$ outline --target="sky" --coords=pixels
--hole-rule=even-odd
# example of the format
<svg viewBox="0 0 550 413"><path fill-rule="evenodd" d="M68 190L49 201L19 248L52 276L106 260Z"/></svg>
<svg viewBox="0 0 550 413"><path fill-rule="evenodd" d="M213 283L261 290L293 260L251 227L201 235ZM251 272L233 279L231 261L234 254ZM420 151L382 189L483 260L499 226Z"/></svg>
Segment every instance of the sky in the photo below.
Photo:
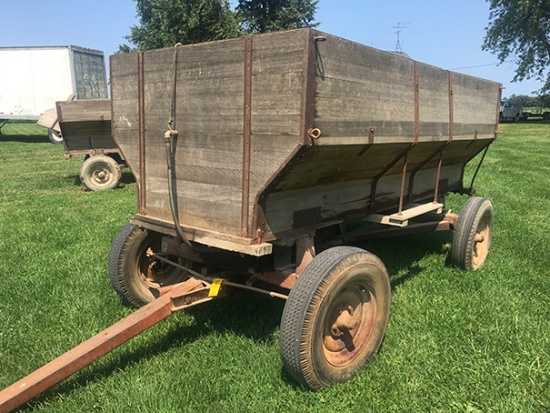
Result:
<svg viewBox="0 0 550 413"><path fill-rule="evenodd" d="M497 57L481 49L489 16L489 3L484 0L319 0L316 16L319 30L379 49L393 51L397 49L397 27L403 27L399 34L401 50L412 58L421 62L467 74L500 82L504 87L503 96L508 97L514 94L530 95L542 87L542 83L535 80L513 83L515 65L513 61L498 65ZM103 51L108 65L108 57L116 52L120 44L126 43L125 37L130 33L130 27L138 24L135 0L0 0L0 47L31 46L61 46L74 45Z"/></svg>

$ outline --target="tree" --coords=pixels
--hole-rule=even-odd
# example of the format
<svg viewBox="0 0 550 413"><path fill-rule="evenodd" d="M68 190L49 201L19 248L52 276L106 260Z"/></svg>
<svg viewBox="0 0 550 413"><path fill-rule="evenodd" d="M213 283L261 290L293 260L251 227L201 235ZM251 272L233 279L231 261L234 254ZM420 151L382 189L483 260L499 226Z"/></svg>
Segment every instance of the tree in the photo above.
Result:
<svg viewBox="0 0 550 413"><path fill-rule="evenodd" d="M244 29L249 33L257 32L261 33L310 26L317 26L313 22L318 0L240 0L236 10L243 24Z"/></svg>
<svg viewBox="0 0 550 413"><path fill-rule="evenodd" d="M550 91L550 74L548 70L550 63L550 0L488 0L490 4L490 16L485 38L482 48L497 55L501 63L513 56L517 59L517 67L513 81L535 78L545 83L541 91Z"/></svg>
<svg viewBox="0 0 550 413"><path fill-rule="evenodd" d="M228 0L136 0L140 25L130 27L130 35L125 37L135 46L119 45L119 53L124 53L132 51L153 49L173 46L177 43L189 44L237 37L241 32L235 12L230 9Z"/></svg>

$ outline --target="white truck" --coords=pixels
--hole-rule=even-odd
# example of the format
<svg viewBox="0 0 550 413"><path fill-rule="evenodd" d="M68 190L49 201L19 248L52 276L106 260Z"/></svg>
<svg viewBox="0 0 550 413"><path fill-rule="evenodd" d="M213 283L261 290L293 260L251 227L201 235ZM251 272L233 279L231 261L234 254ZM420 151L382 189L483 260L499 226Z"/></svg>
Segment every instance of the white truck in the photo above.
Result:
<svg viewBox="0 0 550 413"><path fill-rule="evenodd" d="M53 47L0 47L0 132L3 125L11 120L37 120L47 109L55 108L55 102L67 100L69 96L74 95L76 99L108 99L106 71L103 52L97 50L74 46L55 46ZM53 129L49 139L56 143L60 143L61 139Z"/></svg>
<svg viewBox="0 0 550 413"><path fill-rule="evenodd" d="M530 116L529 112L523 112L523 106L520 104L513 103L507 100L502 100L500 108L499 120L500 122L509 121L513 121L526 120Z"/></svg>

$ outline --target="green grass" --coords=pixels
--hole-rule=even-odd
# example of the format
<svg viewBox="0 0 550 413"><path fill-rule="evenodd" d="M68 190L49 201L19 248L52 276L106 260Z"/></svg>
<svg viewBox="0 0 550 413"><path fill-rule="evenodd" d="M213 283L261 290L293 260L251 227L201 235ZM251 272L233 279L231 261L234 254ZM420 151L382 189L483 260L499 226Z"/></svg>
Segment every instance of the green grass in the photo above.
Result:
<svg viewBox="0 0 550 413"><path fill-rule="evenodd" d="M479 195L490 198L495 208L495 231L492 249L485 267L471 274L445 265L451 235L436 233L359 244L380 256L390 271L392 287L392 308L386 338L373 363L349 383L314 393L298 387L282 369L277 343L283 302L250 293L241 293L176 314L31 401L22 411L59 412L91 411L104 412L457 412L550 412L550 222L550 123L501 124L502 133L490 150L475 185ZM17 380L130 313L111 288L106 270L111 241L136 210L136 186L127 176L121 189L103 192L86 192L77 179L82 159L63 160L61 147L50 144L43 129L27 124L7 124L0 135L0 270L3 281L0 290L0 389ZM452 195L447 204L459 212L467 197Z"/></svg>

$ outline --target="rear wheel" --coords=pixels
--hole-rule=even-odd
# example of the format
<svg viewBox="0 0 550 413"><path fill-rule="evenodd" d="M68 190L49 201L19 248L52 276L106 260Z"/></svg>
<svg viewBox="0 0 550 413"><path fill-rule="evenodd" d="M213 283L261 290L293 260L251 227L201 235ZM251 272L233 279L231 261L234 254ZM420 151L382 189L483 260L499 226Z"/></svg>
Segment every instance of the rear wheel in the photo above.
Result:
<svg viewBox="0 0 550 413"><path fill-rule="evenodd" d="M120 167L116 160L106 155L94 155L84 161L80 173L80 177L83 184L91 191L103 190L116 188L120 181L122 175Z"/></svg>
<svg viewBox="0 0 550 413"><path fill-rule="evenodd" d="M298 278L291 291L283 313L281 324L280 345L281 356L286 369L300 383L312 389L318 389L349 380L358 370L370 361L382 342L388 321L391 293L389 279L384 265L378 257L361 249L352 247L335 247L321 253L309 264Z"/></svg>
<svg viewBox="0 0 550 413"><path fill-rule="evenodd" d="M48 129L48 137L51 143L55 144L59 144L63 143L63 137L60 131L57 131L52 129Z"/></svg>
<svg viewBox="0 0 550 413"><path fill-rule="evenodd" d="M454 265L466 270L475 270L481 267L485 263L489 250L492 238L493 226L493 208L491 203L488 199L480 197L473 197L468 200L461 211L457 224L454 230L451 252L451 260Z"/></svg>
<svg viewBox="0 0 550 413"><path fill-rule="evenodd" d="M111 283L114 289L127 304L137 307L147 304L155 299L150 289L169 285L187 280L187 271L159 262L152 257L148 257L147 252L150 249L156 252L160 251L162 236L161 234L140 228L128 222L120 231L113 242L109 258L108 269ZM178 258L166 257L177 262Z"/></svg>

